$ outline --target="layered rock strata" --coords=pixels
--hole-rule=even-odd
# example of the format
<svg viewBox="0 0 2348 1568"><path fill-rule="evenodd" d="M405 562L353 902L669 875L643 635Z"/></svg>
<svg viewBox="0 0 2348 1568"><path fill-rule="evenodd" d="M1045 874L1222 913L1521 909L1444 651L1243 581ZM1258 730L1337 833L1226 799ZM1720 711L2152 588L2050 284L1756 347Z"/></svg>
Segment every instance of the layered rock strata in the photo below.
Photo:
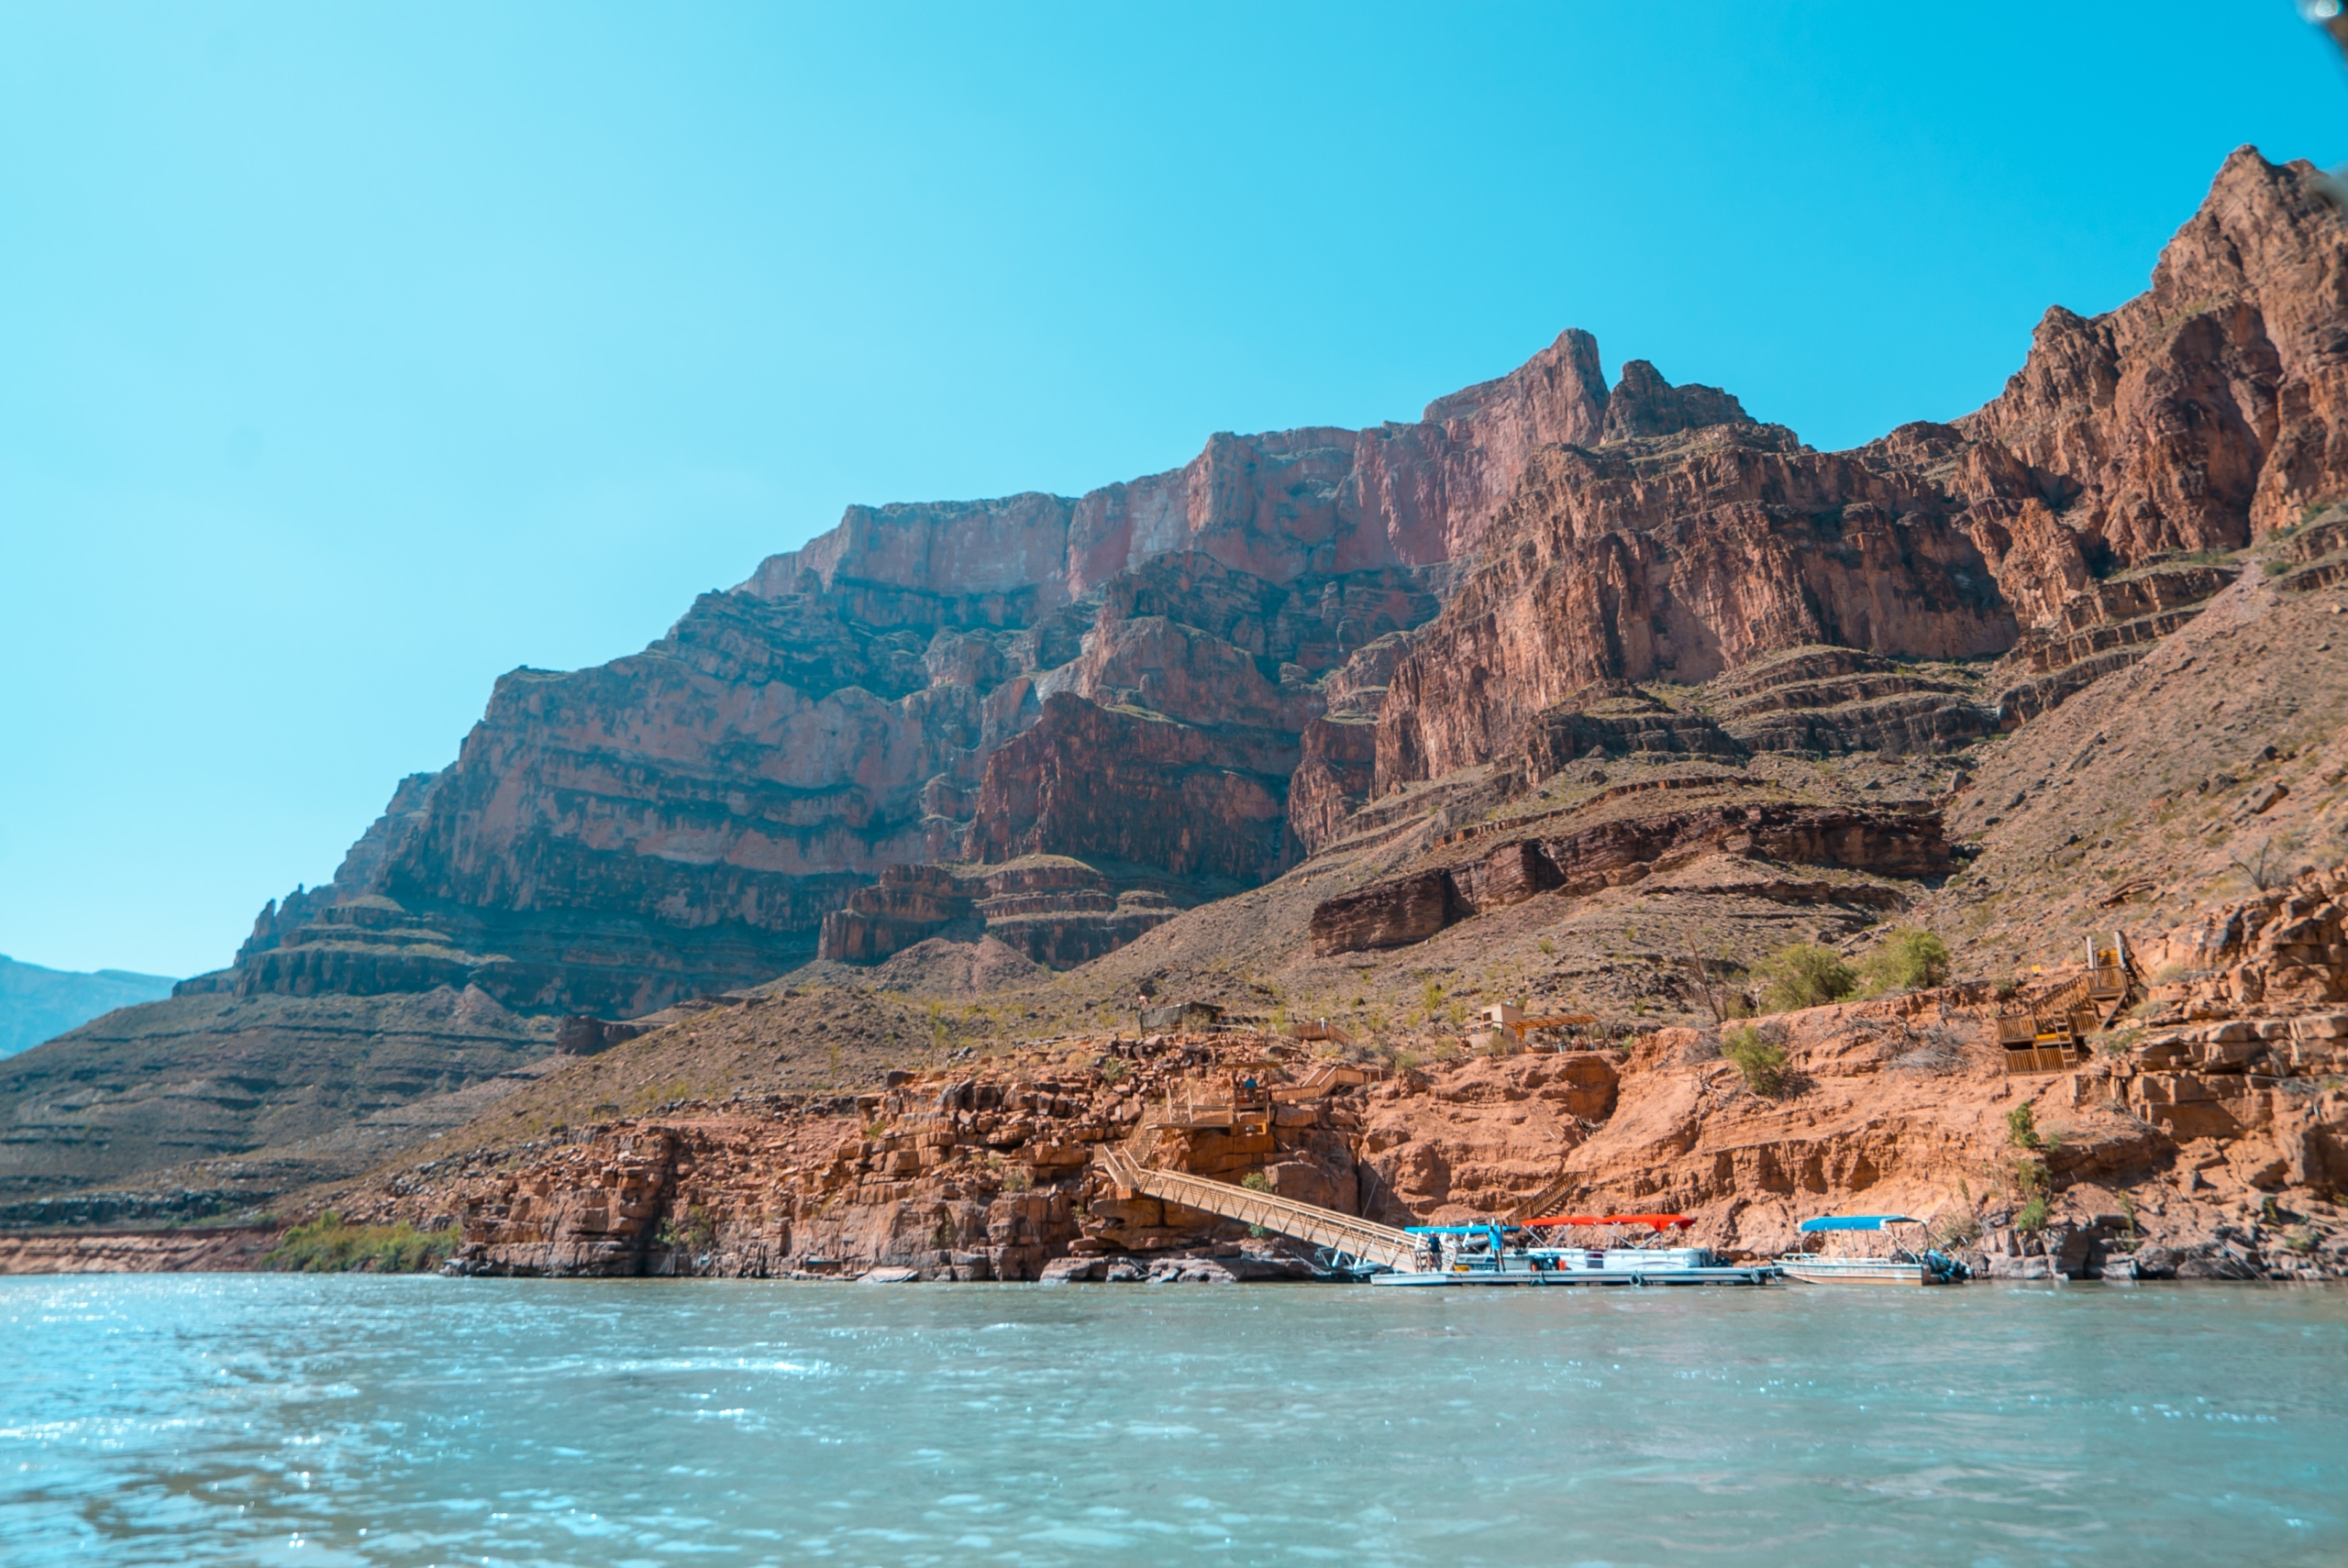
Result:
<svg viewBox="0 0 2348 1568"><path fill-rule="evenodd" d="M2242 575L2239 563L2156 562L2065 595L2052 617L2032 627L2000 662L1991 679L2000 688L1994 709L2000 727L2012 728L2050 710L2096 680L2135 663L2159 640L2177 631L2198 613L2209 600Z"/></svg>
<svg viewBox="0 0 2348 1568"><path fill-rule="evenodd" d="M288 1187L371 1165L401 1130L380 1122L431 1099L459 1097L460 1122L480 1109L460 1099L546 1058L555 1047L555 1021L518 1017L481 990L441 988L413 994L318 997L192 995L116 1010L0 1066L0 1224L57 1223L78 1218L187 1219L265 1202ZM128 1188L111 1199L78 1196L91 1187Z"/></svg>
<svg viewBox="0 0 2348 1568"><path fill-rule="evenodd" d="M1860 752L1897 755L1955 750L1996 730L1996 713L1979 701L1979 682L1956 674L1919 670L1855 648L1803 647L1768 657L1711 684L1704 695L1723 730L1748 752L1787 752L1825 756Z"/></svg>
<svg viewBox="0 0 2348 1568"><path fill-rule="evenodd" d="M1708 856L1724 856L1785 865L1831 867L1911 879L1945 874L1955 864L1937 812L1769 804L1709 804L1619 816L1501 844L1470 862L1423 870L1332 898L1314 908L1310 929L1313 951L1325 955L1415 944L1460 919L1554 889L1571 896L1624 886Z"/></svg>
<svg viewBox="0 0 2348 1568"><path fill-rule="evenodd" d="M1194 892L1171 877L1129 872L1125 881L1086 863L1064 856L1045 856L995 867L936 866L888 867L876 884L853 893L845 908L825 918L818 956L848 964L874 964L927 940L975 943L989 937L1041 966L1069 968L1116 949L1199 901Z"/></svg>

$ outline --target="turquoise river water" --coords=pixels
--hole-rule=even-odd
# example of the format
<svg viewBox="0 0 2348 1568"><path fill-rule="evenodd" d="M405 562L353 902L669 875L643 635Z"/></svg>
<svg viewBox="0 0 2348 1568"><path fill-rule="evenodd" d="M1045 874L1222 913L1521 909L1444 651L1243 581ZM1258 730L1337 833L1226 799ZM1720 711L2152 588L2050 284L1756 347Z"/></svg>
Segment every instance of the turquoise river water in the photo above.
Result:
<svg viewBox="0 0 2348 1568"><path fill-rule="evenodd" d="M1076 1563L1333 1561L1353 1563L2306 1564L2348 1562L2348 1291L2315 1287L1984 1286L1899 1295L1856 1290L1386 1291L1366 1287L865 1286L213 1275L0 1279L0 1562L396 1564Z"/></svg>

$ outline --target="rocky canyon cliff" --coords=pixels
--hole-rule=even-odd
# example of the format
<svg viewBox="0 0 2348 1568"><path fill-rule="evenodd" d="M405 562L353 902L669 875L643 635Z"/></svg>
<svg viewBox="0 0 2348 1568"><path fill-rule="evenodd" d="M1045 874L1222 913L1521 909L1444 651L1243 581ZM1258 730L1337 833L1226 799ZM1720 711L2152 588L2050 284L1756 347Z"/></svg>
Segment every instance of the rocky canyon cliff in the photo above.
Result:
<svg viewBox="0 0 2348 1568"><path fill-rule="evenodd" d="M1168 911L1275 876L1370 796L1513 753L1543 711L1596 680L1706 680L1781 649L1823 644L1905 659L1988 659L2055 625L2073 636L2208 594L2170 563L2287 525L2348 483L2348 255L2311 171L2240 151L2161 258L2147 293L2093 321L2054 308L2003 395L1954 425L1911 424L1856 451L1820 454L1712 387L1674 385L1636 359L1608 387L1593 338L1573 329L1511 374L1433 402L1417 423L1213 437L1188 466L1071 498L1036 492L985 502L852 507L836 528L697 603L651 648L591 670L508 674L449 768L406 783L331 885L267 912L233 971L193 985L283 993L398 991L471 982L514 1009L632 1014L779 973L814 955L826 917L845 912L832 952L872 957L871 919L920 927L875 884L885 867L1062 857L1063 926L1142 889ZM2161 580L2134 602L2104 585L2147 572Z"/></svg>
<svg viewBox="0 0 2348 1568"><path fill-rule="evenodd" d="M1914 906L2020 817L1941 796L1950 770L1896 767L2027 726L2145 659L2265 571L2308 591L2338 581L2348 480L2348 230L2313 169L2239 150L2161 256L2145 293L2097 318L2051 309L2002 394L1950 423L1911 422L1854 451L1817 452L1717 387L1676 384L1634 359L1610 383L1590 335L1570 329L1513 372L1430 403L1415 423L1213 436L1187 466L1082 494L850 508L836 527L700 600L651 647L587 670L509 673L449 767L403 780L330 882L271 903L230 966L108 1021L107 1042L188 1040L189 1083L223 1084L255 1028L296 1031L302 1007L336 1009L332 1035L423 1041L458 1065L415 1093L459 1096L551 1048L562 1015L597 1029L797 971L840 977L952 945L964 972L1016 975L1117 963L1114 986L1146 985L1178 950L1246 967L1245 940L1196 936L1219 918L1330 966L1418 943L1447 954L1535 897L1647 887L1729 900L1782 937ZM24 1141L13 1193L44 1192L56 1138L99 1145L105 1104L34 1063L0 1089ZM189 1152L236 1148L238 1115L221 1110ZM1883 760L1881 778L1826 778L1819 768L1849 756Z"/></svg>

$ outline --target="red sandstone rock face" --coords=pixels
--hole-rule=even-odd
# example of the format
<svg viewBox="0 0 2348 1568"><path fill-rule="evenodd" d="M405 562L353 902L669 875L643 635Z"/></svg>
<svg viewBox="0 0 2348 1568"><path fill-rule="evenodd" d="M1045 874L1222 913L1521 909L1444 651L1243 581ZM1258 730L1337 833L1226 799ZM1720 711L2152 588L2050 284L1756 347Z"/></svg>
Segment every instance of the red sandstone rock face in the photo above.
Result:
<svg viewBox="0 0 2348 1568"><path fill-rule="evenodd" d="M803 572L830 587L845 582L892 584L937 594L1014 594L1032 589L1038 609L1071 602L1159 555L1194 549L1231 568L1272 580L1444 562L1472 549L1534 451L1553 442L1594 443L1602 433L1608 397L1593 337L1571 329L1514 372L1430 403L1420 422L1357 431L1313 427L1247 436L1217 434L1187 467L1095 491L1074 502L1036 493L991 502L852 508L837 528L798 550L771 558L742 587L763 597L804 591Z"/></svg>
<svg viewBox="0 0 2348 1568"><path fill-rule="evenodd" d="M1489 536L1483 562L1398 667L1379 721L1379 789L1483 762L1512 745L1534 714L1593 682L1657 678L1699 682L1776 649L1822 642L1923 657L1964 657L2003 651L2017 630L1986 561L1951 516L1955 508L1926 481L1846 456L1809 453L1780 429L1722 426L1678 446L1548 450L1540 457Z"/></svg>
<svg viewBox="0 0 2348 1568"><path fill-rule="evenodd" d="M2328 1195L2348 1177L2348 1104L2337 1086L2348 1060L2348 868L2332 867L2144 944L2145 955L2198 966L2153 993L2086 1061L2061 1072L2010 1077L1990 1021L2001 1008L2043 999L2074 977L2058 971L2002 1002L1987 984L1954 987L1755 1020L1789 1070L1765 1093L1722 1055L1719 1030L1662 1028L1618 1048L1454 1058L1348 1087L1296 1043L1245 1033L1093 1041L923 1073L892 1072L883 1091L750 1099L594 1126L556 1143L498 1144L379 1177L338 1200L348 1214L463 1223L462 1267L488 1273L775 1275L896 1268L925 1279L1034 1278L1060 1255L1128 1261L1232 1239L1230 1228L1177 1205L1122 1196L1095 1149L1233 1182L1253 1175L1280 1195L1396 1223L1530 1217L1540 1212L1679 1210L1699 1220L1690 1240L1765 1259L1798 1244L1797 1220L1852 1208L1915 1214L1974 1237L1977 1266L2089 1274L2100 1269L2243 1277L2337 1277L2348 1269L2348 1242ZM1258 1127L1167 1127L1174 1102L1201 1104L1243 1070L1273 1087L1271 1115ZM2009 1115L2026 1104L2046 1143L2018 1149ZM2047 1230L2017 1229L2025 1190L2046 1197ZM1109 1265L1058 1276L1137 1279ZM2125 1255L2123 1211L2146 1244Z"/></svg>
<svg viewBox="0 0 2348 1568"><path fill-rule="evenodd" d="M1448 871L1434 868L1391 879L1324 901L1314 909L1309 932L1316 955L1414 944L1432 936L1464 913Z"/></svg>
<svg viewBox="0 0 2348 1568"><path fill-rule="evenodd" d="M1292 747L1276 734L1254 741L1102 708L1064 692L1049 700L1037 724L990 757L974 829L974 849L993 861L1038 852L1099 856L1164 868L1179 876L1208 876L1240 884L1256 882L1278 871L1283 849L1285 782L1296 757Z"/></svg>
<svg viewBox="0 0 2348 1568"><path fill-rule="evenodd" d="M1346 818L1368 799L1375 780L1376 725L1368 719L1323 717L1308 724L1301 736L1301 761L1291 778L1288 802L1290 829L1301 858L1328 845L1341 835Z"/></svg>
<svg viewBox="0 0 2348 1568"><path fill-rule="evenodd" d="M1778 805L1703 805L1593 823L1548 836L1521 838L1488 850L1476 862L1423 869L1330 899L1314 909L1309 926L1313 951L1320 955L1416 944L1461 919L1556 888L1576 896L1628 885L1718 856L1795 865L1829 866L1911 879L1944 874L1954 864L1937 812Z"/></svg>
<svg viewBox="0 0 2348 1568"><path fill-rule="evenodd" d="M1468 1060L1421 1085L1404 1082L1374 1088L1366 1096L1358 1149L1362 1215L1395 1224L1454 1223L1513 1213L1522 1199L1553 1184L1564 1161L1588 1137L1585 1128L1606 1120L1614 1110L1623 1054L1615 1050Z"/></svg>
<svg viewBox="0 0 2348 1568"><path fill-rule="evenodd" d="M2200 211L2169 242L2144 294L2092 321L2055 306L2039 326L2029 359L2000 397L1957 425L1967 439L2000 447L2034 471L2063 510L2063 524L2127 565L2162 549L2238 548L2257 533L2297 523L2307 507L2348 491L2348 229L2318 191L2309 164L2272 165L2245 147L2227 160Z"/></svg>
<svg viewBox="0 0 2348 1568"><path fill-rule="evenodd" d="M76 1274L214 1273L257 1269L262 1255L279 1242L280 1232L268 1226L202 1226L172 1231L84 1233L0 1233L0 1275Z"/></svg>
<svg viewBox="0 0 2348 1568"><path fill-rule="evenodd" d="M517 1007L629 1011L771 974L808 955L820 922L885 866L1036 851L1113 856L1182 873L1253 881L1335 834L1368 792L1512 752L1533 718L1591 680L1661 675L1693 680L1800 644L1839 644L1910 656L2000 653L2022 625L2066 624L2013 712L2036 712L2134 646L2173 606L2120 623L2096 574L2160 548L2234 542L2342 489L2348 355L2342 232L2302 167L2274 168L2246 150L2229 160L2202 212L2172 243L2146 296L2096 322L2052 315L2025 369L1999 401L1955 426L1911 425L1853 454L1813 454L1715 388L1671 386L1641 360L1609 392L1589 336L1571 331L1513 373L1433 403L1417 424L1215 436L1191 465L1071 500L1032 492L987 502L852 509L834 532L766 563L738 592L707 596L653 648L591 671L509 675L452 768L404 793L332 888L266 915L241 976L201 984L263 988L437 983L432 947ZM349 900L379 894L406 905L415 923L274 959L259 956ZM1884 735L1936 740L1948 727L1923 711L1888 715ZM1323 718L1379 718L1374 767L1364 780L1360 731ZM1476 551L1481 562L1431 628L1435 596Z"/></svg>
<svg viewBox="0 0 2348 1568"><path fill-rule="evenodd" d="M2144 295L2097 320L2050 311L2026 363L1999 399L1953 426L1911 424L1852 454L1809 453L1784 432L1725 431L1675 447L1634 441L1597 452L1544 451L1486 535L1483 563L1398 668L1379 726L1379 790L1497 756L1533 714L1575 688L1602 679L1702 679L1798 642L1831 643L1914 657L2001 653L2021 627L2062 619L2108 566L2132 567L2163 550L2236 547L2348 491L2348 232L2307 165L2271 166L2247 148L2229 159L2201 212L2171 241ZM1725 410L1709 398L1684 399L1667 420L1634 418L1628 372L1608 433L1635 434ZM1637 401L1651 407L1668 400L1643 382Z"/></svg>

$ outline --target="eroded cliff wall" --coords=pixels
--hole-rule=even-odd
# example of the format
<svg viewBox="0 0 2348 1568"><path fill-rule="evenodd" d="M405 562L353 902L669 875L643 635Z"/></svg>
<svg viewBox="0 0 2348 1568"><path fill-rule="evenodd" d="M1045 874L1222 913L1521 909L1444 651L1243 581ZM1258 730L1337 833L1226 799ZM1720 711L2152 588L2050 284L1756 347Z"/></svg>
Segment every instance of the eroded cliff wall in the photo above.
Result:
<svg viewBox="0 0 2348 1568"><path fill-rule="evenodd" d="M2093 322L2055 311L2004 395L1955 425L1910 425L1855 452L1818 454L1712 387L1674 386L1640 360L1607 387L1594 339L1571 330L1511 374L1434 402L1415 423L1213 437L1191 464L1071 499L1036 492L982 502L851 508L836 528L698 603L652 648L590 670L510 674L450 768L410 782L335 882L269 911L236 972L193 988L289 992L471 983L519 1009L629 1012L773 975L813 955L823 921L889 866L1076 855L1200 881L1196 895L1273 876L1381 792L1518 753L1534 721L1572 692L1608 679L1703 680L1798 646L1837 646L1899 658L1977 659L2027 644L2005 717L2039 713L2179 625L2225 579L2169 559L2273 531L2348 488L2346 232L2303 165L2275 166L2244 149L2165 253L2146 295Z"/></svg>
<svg viewBox="0 0 2348 1568"><path fill-rule="evenodd" d="M2143 620L2156 608L2102 588L2113 574L2155 572L2175 554L2239 548L2348 492L2348 232L2309 164L2273 165L2247 147L2227 160L2200 211L2166 246L2146 293L2092 321L2056 307L2041 324L2027 361L1998 400L1953 425L1912 424L1852 453L1814 454L1786 431L1727 425L1672 439L1675 424L1715 416L1700 400L1661 418L1631 420L1618 388L1608 425L1632 437L1593 450L1545 449L1485 534L1479 566L1395 670L1378 739L1378 790L1490 759L1548 703L1599 679L1700 680L1798 642L1838 644L1910 658L1959 658L2004 652L2024 627L2132 624L2144 635L2087 642L2056 662L2096 657L2076 684L2120 667L2168 628ZM2191 602L2215 591L2172 570L2171 596Z"/></svg>

